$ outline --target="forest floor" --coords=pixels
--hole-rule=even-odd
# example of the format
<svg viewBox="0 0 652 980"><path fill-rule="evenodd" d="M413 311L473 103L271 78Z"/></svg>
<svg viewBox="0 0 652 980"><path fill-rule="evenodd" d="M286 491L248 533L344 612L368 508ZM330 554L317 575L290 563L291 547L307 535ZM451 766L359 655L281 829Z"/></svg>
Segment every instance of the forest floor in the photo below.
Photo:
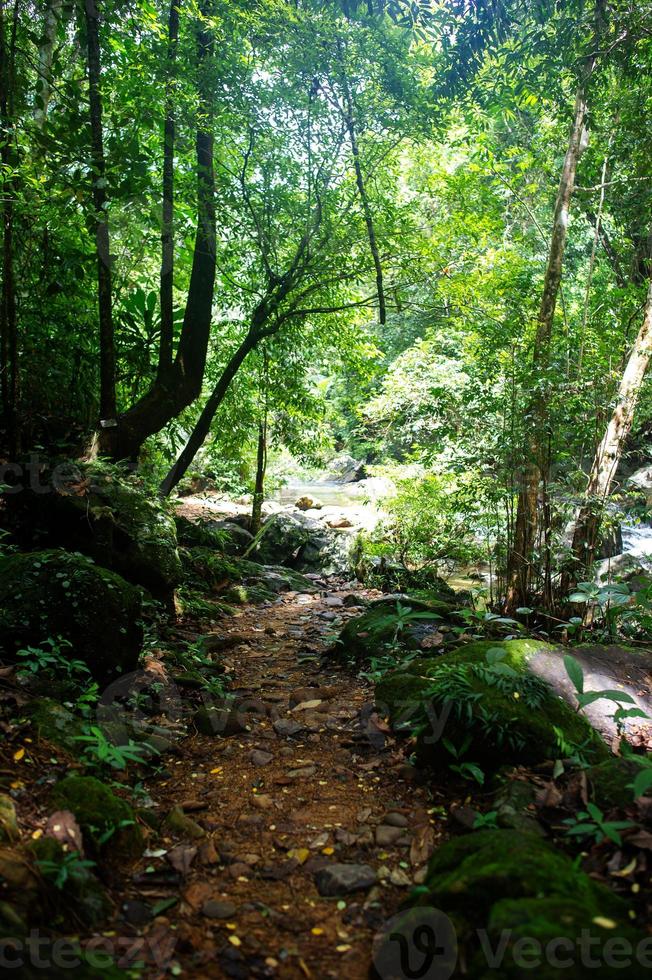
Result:
<svg viewBox="0 0 652 980"><path fill-rule="evenodd" d="M233 734L223 738L197 735L184 740L163 774L145 784L161 813L178 806L198 824L198 839L183 845L165 837L160 848L168 853L147 852L124 898L136 921L141 901L151 905L177 895L181 900L146 928L141 952L158 959L162 973L174 960L186 976L205 977L361 978L369 976L373 938L424 872L426 862L446 825L431 816L438 794L415 783L417 774L373 711L373 686L323 655L333 636L333 622L361 610L342 606L356 598L349 587L322 594L290 594L272 606L244 608L220 630L231 649L225 659L238 712ZM335 867L335 875L376 876L376 882L348 894L322 896L317 886L322 869ZM155 864L160 871L146 874L145 866Z"/></svg>

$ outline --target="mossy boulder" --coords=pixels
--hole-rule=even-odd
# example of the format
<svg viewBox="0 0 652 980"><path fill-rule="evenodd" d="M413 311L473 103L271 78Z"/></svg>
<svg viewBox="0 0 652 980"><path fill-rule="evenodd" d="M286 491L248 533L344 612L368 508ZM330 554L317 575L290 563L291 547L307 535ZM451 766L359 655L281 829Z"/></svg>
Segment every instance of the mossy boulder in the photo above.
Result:
<svg viewBox="0 0 652 980"><path fill-rule="evenodd" d="M66 927L72 918L90 928L99 926L104 923L111 911L111 903L105 890L90 868L78 862L70 863L64 880L59 887L53 883L58 869L63 865L69 852L64 849L60 842L48 837L44 837L30 843L29 848L34 858L47 892L44 900L56 910L53 916L53 923Z"/></svg>
<svg viewBox="0 0 652 980"><path fill-rule="evenodd" d="M397 594L372 602L362 615L349 620L341 631L335 651L346 660L361 664L387 653L390 648L407 651L428 648L428 638L439 632L441 625L457 620L454 602L435 599L429 601L401 594Z"/></svg>
<svg viewBox="0 0 652 980"><path fill-rule="evenodd" d="M376 685L376 702L396 729L422 727L418 745L418 756L423 765L454 762L445 741L458 748L469 739L463 760L480 764L485 768L496 769L506 763L535 764L546 759L564 757L579 746L588 759L596 763L608 757L606 746L585 718L574 711L542 680L528 672L528 661L543 645L536 640L512 640L503 642L479 641L434 659L417 659L385 677Z"/></svg>
<svg viewBox="0 0 652 980"><path fill-rule="evenodd" d="M537 836L512 830L485 830L448 841L436 851L430 863L425 883L414 900L414 905L440 908L452 920L463 955L457 962L466 961L469 980L484 980L489 977L516 978L536 975L537 980L559 980L564 976L610 978L623 975L622 970L610 972L608 962L599 971L584 966L576 945L583 933L594 941L593 951L600 950L614 935L635 945L642 938L628 923L628 906L621 898L577 868L571 859ZM572 971L555 966L556 960L541 949L540 963L535 972L524 964L525 946L516 942L523 937L531 937L544 945L561 937L571 941ZM628 976L639 978L649 974L636 964ZM500 963L490 963L491 950L497 950L503 948ZM531 964L532 954L528 946L527 962Z"/></svg>
<svg viewBox="0 0 652 980"><path fill-rule="evenodd" d="M0 559L0 643L4 654L10 659L20 647L37 646L48 638L62 637L73 645L63 653L84 662L98 680L105 681L119 674L136 668L142 642L141 609L141 592L116 574L95 564L86 556L53 550L23 554L14 554Z"/></svg>
<svg viewBox="0 0 652 980"><path fill-rule="evenodd" d="M39 738L43 739L71 753L78 751L80 745L76 740L78 736L83 735L83 727L79 719L63 705L50 698L38 698L21 708L21 714L30 720Z"/></svg>
<svg viewBox="0 0 652 980"><path fill-rule="evenodd" d="M309 579L294 570L281 566L267 566L251 561L218 553L209 548L198 546L184 550L182 555L188 583L196 587L203 586L205 590L224 596L228 602L234 603L272 601L280 593L289 591L314 592L316 587Z"/></svg>
<svg viewBox="0 0 652 980"><path fill-rule="evenodd" d="M168 602L181 579L181 566L173 517L149 493L121 475L116 469L108 470L81 462L58 467L42 476L40 492L26 491L7 497L11 521L19 540L27 546L62 547L69 551L78 551L91 557L100 565L116 572L132 583L146 588L155 598Z"/></svg>
<svg viewBox="0 0 652 980"><path fill-rule="evenodd" d="M262 563L279 564L290 564L297 558L302 547L308 543L314 535L322 533L322 529L318 523L302 514L277 513L271 516L265 520L260 538L257 545L256 556Z"/></svg>
<svg viewBox="0 0 652 980"><path fill-rule="evenodd" d="M175 520L179 545L186 547L206 547L226 555L237 556L242 555L253 542L254 538L247 529L232 521L222 520L190 520L182 515L176 515Z"/></svg>
<svg viewBox="0 0 652 980"><path fill-rule="evenodd" d="M137 856L142 852L143 839L132 808L125 800L117 796L103 783L94 777L87 776L69 775L55 785L52 792L52 802L56 807L73 813L91 850L97 854L104 853L128 858Z"/></svg>
<svg viewBox="0 0 652 980"><path fill-rule="evenodd" d="M590 797L601 810L606 811L616 808L622 808L633 802L634 796L632 785L641 768L635 761L619 757L612 757L586 770ZM652 796L652 787L643 795L647 797Z"/></svg>

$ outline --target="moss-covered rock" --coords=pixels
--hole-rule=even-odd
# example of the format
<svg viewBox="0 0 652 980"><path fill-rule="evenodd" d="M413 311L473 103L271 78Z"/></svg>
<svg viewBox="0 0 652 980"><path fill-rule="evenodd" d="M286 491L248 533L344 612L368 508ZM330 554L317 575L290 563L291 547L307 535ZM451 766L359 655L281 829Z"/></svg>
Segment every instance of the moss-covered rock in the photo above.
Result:
<svg viewBox="0 0 652 980"><path fill-rule="evenodd" d="M59 869L64 865L69 854L60 843L52 838L44 837L30 843L29 848L33 855L47 889L46 901L56 910L53 915L54 923L66 927L72 918L90 928L100 926L110 914L111 906L107 893L89 867L81 863L82 859L68 863L64 880L58 885L54 883Z"/></svg>
<svg viewBox="0 0 652 980"><path fill-rule="evenodd" d="M361 664L386 653L388 649L417 650L427 646L429 637L438 632L442 624L456 620L456 609L453 602L435 599L428 601L401 594L385 597L370 604L363 614L349 620L341 631L335 651L346 660Z"/></svg>
<svg viewBox="0 0 652 980"><path fill-rule="evenodd" d="M606 811L615 808L621 808L633 802L634 796L632 784L640 771L640 766L633 761L619 757L612 757L592 767L586 772L591 799L601 810ZM652 788L643 795L652 796Z"/></svg>
<svg viewBox="0 0 652 980"><path fill-rule="evenodd" d="M100 565L116 572L132 583L143 586L158 599L170 601L175 587L181 580L181 565L178 551L174 518L151 495L121 475L117 469L79 462L43 474L41 483L47 492L25 492L7 497L11 520L16 528L16 534L23 544L65 548L69 551L79 551L91 557Z"/></svg>
<svg viewBox="0 0 652 980"><path fill-rule="evenodd" d="M136 668L142 639L140 592L115 573L97 565L85 556L54 550L24 554L14 554L0 559L0 643L5 656L12 657L20 647L37 646L47 638L63 637L73 645L65 651L72 658L82 660L98 680L107 680L116 675Z"/></svg>
<svg viewBox="0 0 652 980"><path fill-rule="evenodd" d="M418 745L418 755L423 764L449 763L454 760L444 742L451 742L457 749L469 739L464 759L495 770L506 762L532 764L546 759L564 757L580 745L587 758L596 762L608 757L606 746L584 717L571 709L545 682L528 671L528 661L543 645L535 640L513 640L502 642L482 641L467 645L435 659L419 659L384 677L376 686L376 702L397 729L423 726ZM499 659L490 662L497 652Z"/></svg>
<svg viewBox="0 0 652 980"><path fill-rule="evenodd" d="M183 550L182 554L187 580L191 585L203 585L208 591L224 596L228 602L234 603L272 601L280 593L289 591L314 592L316 587L309 579L294 570L281 566L267 566L243 559L218 553L209 548L199 546Z"/></svg>
<svg viewBox="0 0 652 980"><path fill-rule="evenodd" d="M10 796L0 792L0 842L14 843L18 841L20 837L20 831L18 825L16 812L14 803Z"/></svg>
<svg viewBox="0 0 652 980"><path fill-rule="evenodd" d="M108 853L124 857L135 857L142 851L143 839L132 808L125 800L117 796L98 779L88 776L69 775L56 784L52 792L52 801L59 809L72 811L86 839L95 853Z"/></svg>
<svg viewBox="0 0 652 980"><path fill-rule="evenodd" d="M175 520L179 545L186 547L205 547L224 554L234 556L242 555L251 545L254 539L250 532L233 521L223 520L190 520L182 515L176 515Z"/></svg>
<svg viewBox="0 0 652 980"><path fill-rule="evenodd" d="M537 980L557 980L563 976L584 977L614 977L623 973L585 970L579 957L571 971L558 969L542 951L541 962L535 973L524 965L516 941L522 937L532 937L544 943L561 936L572 941L571 948L578 957L577 943L584 931L595 939L594 951L614 935L635 943L641 938L628 924L628 908L625 902L577 868L572 860L538 837L509 830L486 830L448 841L436 851L430 863L425 884L415 901L415 905L432 906L442 910L452 919L469 971L464 975L474 980L492 977L515 978L536 975ZM504 948L500 964L489 963L487 950L497 950L499 942ZM636 966L629 976L642 977L646 974ZM480 942L483 935L490 940L490 947Z"/></svg>
<svg viewBox="0 0 652 980"><path fill-rule="evenodd" d="M79 750L79 744L76 740L78 736L83 735L83 728L79 719L63 705L50 698L39 698L22 707L21 714L30 720L39 738L43 739L71 753Z"/></svg>

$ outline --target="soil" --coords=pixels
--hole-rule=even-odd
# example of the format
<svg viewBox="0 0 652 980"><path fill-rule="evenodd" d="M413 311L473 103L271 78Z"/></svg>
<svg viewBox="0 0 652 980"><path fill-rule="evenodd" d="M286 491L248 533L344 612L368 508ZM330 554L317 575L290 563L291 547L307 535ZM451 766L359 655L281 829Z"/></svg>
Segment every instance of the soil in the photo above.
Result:
<svg viewBox="0 0 652 980"><path fill-rule="evenodd" d="M446 826L429 814L438 794L416 783L417 774L373 710L373 686L322 655L332 640L334 619L361 611L338 606L350 589L319 595L288 595L267 608L245 608L223 631L237 642L225 659L238 709L235 725L243 729L227 737L194 735L181 743L177 756L166 759L166 771L144 785L162 814L179 805L204 831L203 837L182 843L172 834L155 843L167 855L145 857L123 899L137 909L179 897L179 902L142 930L146 949L180 965L183 977L210 977L357 978L368 977L374 935L403 902L410 887L422 878L426 862ZM321 897L314 880L322 868L340 864L372 866L378 879L373 887L335 897ZM180 868L166 884L171 859Z"/></svg>

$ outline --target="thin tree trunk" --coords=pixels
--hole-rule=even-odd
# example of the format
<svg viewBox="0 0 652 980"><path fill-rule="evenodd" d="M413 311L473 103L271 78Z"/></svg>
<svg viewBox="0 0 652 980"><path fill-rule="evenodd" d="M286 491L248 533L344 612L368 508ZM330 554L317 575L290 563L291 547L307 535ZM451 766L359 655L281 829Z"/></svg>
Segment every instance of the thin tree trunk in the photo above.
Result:
<svg viewBox="0 0 652 980"><path fill-rule="evenodd" d="M264 488L267 463L267 410L259 423L258 430L258 439L256 469L256 473L252 508L251 525L251 533L255 536L261 528L262 520L262 507L264 500Z"/></svg>
<svg viewBox="0 0 652 980"><path fill-rule="evenodd" d="M15 455L19 449L19 432L17 412L19 380L18 362L17 317L14 260L14 204L16 190L14 172L17 162L15 148L14 117L15 81L15 63L19 0L15 0L10 27L10 36L7 44L4 10L4 0L0 0L0 137L2 144L0 156L5 172L3 191L2 226L2 291L0 301L0 373L2 381L2 404L9 451Z"/></svg>
<svg viewBox="0 0 652 980"><path fill-rule="evenodd" d="M216 243L215 186L213 162L213 121L214 81L209 77L214 47L213 36L205 21L213 9L213 0L202 0L197 35L198 104L196 139L197 203L197 224L190 280L179 345L171 366L161 371L147 393L119 417L117 429L107 448L114 459L135 459L143 443L148 437L158 432L200 395L205 368L212 316L212 308L216 271ZM104 441L100 433L100 449Z"/></svg>
<svg viewBox="0 0 652 980"><path fill-rule="evenodd" d="M112 300L112 284L109 229L107 216L106 169L103 140L100 51L98 23L99 16L96 0L85 0L84 5L87 40L87 49L89 88L89 105L93 164L92 191L95 214L96 249L98 277L98 297L100 340L100 418L104 424L109 423L107 430L110 440L116 414L115 371L115 351Z"/></svg>
<svg viewBox="0 0 652 980"><path fill-rule="evenodd" d="M38 127L42 127L46 121L52 89L52 65L58 25L63 13L63 0L48 0L44 16L43 31L43 37L39 47L37 74L37 95L34 113L34 119Z"/></svg>
<svg viewBox="0 0 652 980"><path fill-rule="evenodd" d="M386 303L384 289L383 271L377 241L373 215L363 176L356 130L354 112L354 104L343 58L340 49L340 59L342 70L342 83L346 105L345 119L353 161L356 178L356 183L363 211L370 249L375 269L377 295L378 299L378 318L381 325L386 323Z"/></svg>
<svg viewBox="0 0 652 980"><path fill-rule="evenodd" d="M595 557L605 503L621 458L625 442L631 430L635 410L646 373L652 357L652 280L648 289L643 322L632 348L620 383L617 402L603 438L596 452L587 486L585 501L578 515L572 539L572 551L574 562L572 575L566 575L563 583L565 592L577 580L578 574L592 565Z"/></svg>
<svg viewBox="0 0 652 980"><path fill-rule="evenodd" d="M599 39L602 33L604 17L604 0L596 0L594 36L591 43L591 54L585 59L575 102L568 144L558 190L546 271L537 322L532 360L532 367L537 384L525 415L528 430L525 451L525 465L519 492L513 544L508 557L506 611L513 612L517 607L527 605L530 598L534 566L534 552L539 532L539 494L542 481L546 484L550 461L548 457L549 434L548 429L548 410L550 395L550 351L555 311L560 288L570 209L578 163L583 147L582 143L587 110L587 90L596 60Z"/></svg>
<svg viewBox="0 0 652 980"><path fill-rule="evenodd" d="M176 127L176 55L178 43L179 23L179 10L182 0L171 0L169 13L167 65L163 157L163 182L160 290L160 336L158 370L158 378L171 368L173 357L173 293L174 259L173 221L174 213L174 158Z"/></svg>
<svg viewBox="0 0 652 980"><path fill-rule="evenodd" d="M251 532L255 536L260 529L262 522L262 507L264 499L264 488L267 465L267 440L269 396L269 361L267 351L263 349L263 368L262 375L263 397L262 412L258 428L258 439L255 482L252 508L251 525Z"/></svg>
<svg viewBox="0 0 652 980"><path fill-rule="evenodd" d="M227 393L231 383L248 354L254 349L258 341L257 335L251 329L231 358L207 401L201 414L183 450L161 484L159 490L161 497L167 497L183 477L206 438L215 414L222 403Z"/></svg>

